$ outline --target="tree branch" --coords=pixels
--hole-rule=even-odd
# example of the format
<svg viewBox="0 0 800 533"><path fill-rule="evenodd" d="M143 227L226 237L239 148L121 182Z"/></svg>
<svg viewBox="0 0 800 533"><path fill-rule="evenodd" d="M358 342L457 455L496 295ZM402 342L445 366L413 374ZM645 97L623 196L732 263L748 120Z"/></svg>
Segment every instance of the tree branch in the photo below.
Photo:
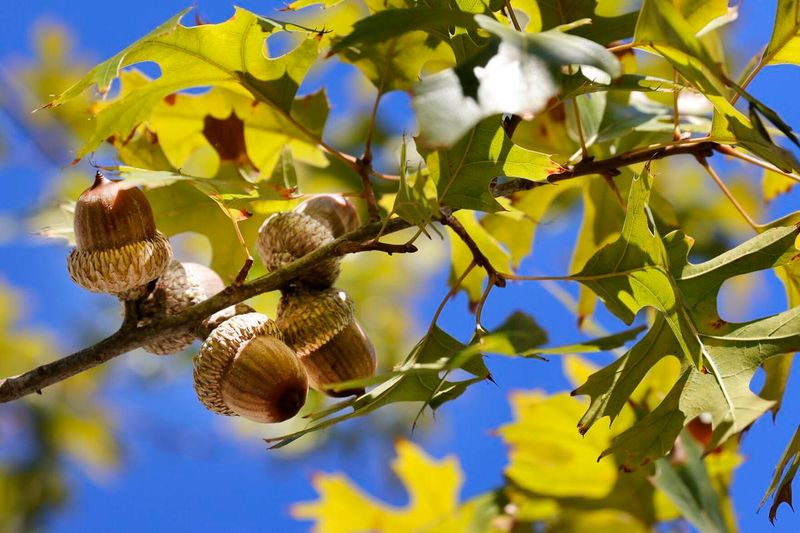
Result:
<svg viewBox="0 0 800 533"><path fill-rule="evenodd" d="M689 154L708 158L715 151L721 151L722 146L715 142L704 140L693 140L624 153L614 157L602 160L586 159L562 171L549 175L546 181L533 181L522 178L515 178L494 187L492 192L495 197L508 196L514 193L582 176L597 174L614 176L619 174L619 168L635 164L682 154Z"/></svg>
<svg viewBox="0 0 800 533"><path fill-rule="evenodd" d="M216 312L262 293L277 290L309 268L327 258L368 250L388 250L381 246L355 246L374 237L382 227L382 223L370 223L333 241L309 254L280 269L244 284L230 286L214 296L175 315L142 327L134 327L135 321L127 317L118 331L95 344L58 360L38 367L20 375L3 379L0 383L0 403L6 403L35 392L40 393L42 389L82 372L95 367L125 353L140 347L146 342L160 340L188 328L192 328ZM396 232L411 226L401 219L394 219L386 225L385 234ZM133 303L126 304L127 313L133 313Z"/></svg>
<svg viewBox="0 0 800 533"><path fill-rule="evenodd" d="M458 219L454 217L450 208L440 208L441 218L440 222L444 225L450 227L469 249L473 256L473 260L476 265L484 269L490 277L491 284L504 288L506 284L505 279L491 264L490 260L486 257Z"/></svg>

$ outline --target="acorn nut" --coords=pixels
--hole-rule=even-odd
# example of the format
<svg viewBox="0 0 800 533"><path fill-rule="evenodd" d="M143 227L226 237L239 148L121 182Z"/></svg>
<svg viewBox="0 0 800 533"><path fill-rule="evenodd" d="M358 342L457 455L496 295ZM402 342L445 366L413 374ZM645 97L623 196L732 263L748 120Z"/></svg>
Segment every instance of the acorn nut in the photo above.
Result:
<svg viewBox="0 0 800 533"><path fill-rule="evenodd" d="M374 375L376 368L376 359L373 345L354 315L354 304L345 292L335 287L320 291L304 290L286 290L280 299L276 321L279 329L283 332L286 342L298 355L306 368L311 386L331 396L338 397L364 394L364 388L337 391L326 389L328 385Z"/></svg>
<svg viewBox="0 0 800 533"><path fill-rule="evenodd" d="M325 224L305 214L293 212L271 214L260 228L257 243L258 252L268 272L277 270L310 253L333 240L333 234ZM339 257L333 257L320 262L313 267L303 272L292 284L315 288L326 288L332 286L339 274Z"/></svg>
<svg viewBox="0 0 800 533"><path fill-rule="evenodd" d="M75 207L74 226L76 247L70 254L68 260L68 271L74 282L90 291L113 294L124 300L136 299L142 296L148 283L157 278L165 271L173 253L167 238L156 229L152 210L143 192L134 186L118 181L110 181L98 170L92 186L81 194Z"/></svg>
<svg viewBox="0 0 800 533"><path fill-rule="evenodd" d="M198 355L194 360L194 385L198 398L211 411L225 415L238 415L253 421L265 423L281 422L294 416L305 403L308 387L308 379L302 364L296 355L282 340L282 336L275 323L261 313L248 313L236 316L224 322L213 331L203 344Z"/></svg>
<svg viewBox="0 0 800 533"><path fill-rule="evenodd" d="M165 272L160 276L154 290L139 305L139 326L145 326L167 316L175 315L191 306L203 301L223 290L224 284L220 277L212 269L200 264L187 262L183 263L173 260ZM159 355L165 355L179 352L189 347L196 337L196 333L190 327L171 336L144 344L143 348L148 352Z"/></svg>
<svg viewBox="0 0 800 533"><path fill-rule="evenodd" d="M322 223L331 231L333 237L337 238L360 227L360 218L356 209L344 196L337 194L320 194L307 199L294 208L294 212L310 216Z"/></svg>

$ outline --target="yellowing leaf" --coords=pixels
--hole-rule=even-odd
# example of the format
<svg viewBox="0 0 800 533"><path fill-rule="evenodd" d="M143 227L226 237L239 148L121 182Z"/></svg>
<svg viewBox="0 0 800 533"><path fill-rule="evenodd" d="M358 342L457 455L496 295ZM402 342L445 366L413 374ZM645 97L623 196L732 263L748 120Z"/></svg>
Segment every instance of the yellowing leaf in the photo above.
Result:
<svg viewBox="0 0 800 533"><path fill-rule="evenodd" d="M179 24L184 12L164 23L149 34L108 60L98 65L82 79L53 100L47 107L57 106L81 94L95 84L101 92L106 92L123 67L149 61L157 63L161 69L161 76L150 82L135 88L100 111L96 117L97 126L94 133L78 154L79 159L115 133L125 137L168 95L188 88L212 86L247 91L258 100L276 110L284 117L290 117L292 104L299 86L318 53L319 43L310 35L293 50L277 58L270 58L265 53L266 38L283 27L280 23L257 16L238 7L233 16L223 23L188 27Z"/></svg>
<svg viewBox="0 0 800 533"><path fill-rule="evenodd" d="M354 533L368 531L379 531L383 533L405 533L411 531L464 531L471 518L470 513L459 513L459 498L463 477L457 459L451 456L438 461L426 455L422 449L408 441L398 441L397 446L397 457L392 464L392 469L406 488L409 496L409 504L403 508L397 508L376 500L365 494L341 474L319 474L314 479L314 485L319 495L318 501L294 505L291 513L296 518L313 520L315 524L314 531L321 533Z"/></svg>
<svg viewBox="0 0 800 533"><path fill-rule="evenodd" d="M612 490L617 478L617 469L613 462L596 460L610 442L610 434L605 428L582 437L576 431L575 422L585 407L581 402L563 393L548 397L536 392L530 393L518 393L511 395L515 421L500 428L499 433L510 448L510 462L505 474L517 485L527 490L546 496L602 498Z"/></svg>
<svg viewBox="0 0 800 533"><path fill-rule="evenodd" d="M788 193L797 183L797 182L777 172L765 170L762 177L762 193L764 201L768 202L774 199L780 195Z"/></svg>

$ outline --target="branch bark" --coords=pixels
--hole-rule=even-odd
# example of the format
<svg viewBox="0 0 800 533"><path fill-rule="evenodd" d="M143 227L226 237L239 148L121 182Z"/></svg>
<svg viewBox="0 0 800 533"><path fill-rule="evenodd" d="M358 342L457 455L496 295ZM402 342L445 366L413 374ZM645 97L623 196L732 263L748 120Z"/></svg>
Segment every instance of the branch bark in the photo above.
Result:
<svg viewBox="0 0 800 533"><path fill-rule="evenodd" d="M680 143L624 153L614 157L602 160L584 159L575 165L557 173L551 174L546 181L533 181L522 178L515 178L503 183L496 185L492 191L495 197L508 196L516 192L530 190L534 188L582 176L597 174L613 176L620 174L618 169L634 164L660 159L677 155L686 154L704 157L710 157L715 150L723 153L722 146L714 141L698 141L691 142L684 141Z"/></svg>

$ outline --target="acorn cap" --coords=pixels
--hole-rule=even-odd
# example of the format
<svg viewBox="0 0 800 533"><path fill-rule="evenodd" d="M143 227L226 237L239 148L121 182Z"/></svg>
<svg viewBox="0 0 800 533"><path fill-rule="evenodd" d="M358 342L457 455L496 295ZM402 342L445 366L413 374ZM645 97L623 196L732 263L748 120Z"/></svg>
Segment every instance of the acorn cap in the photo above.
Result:
<svg viewBox="0 0 800 533"><path fill-rule="evenodd" d="M68 272L75 283L93 292L113 294L124 300L137 299L144 294L144 286L161 275L168 265L172 255L172 250L169 242L163 234L157 231L154 238L129 244L119 248L97 251L82 251L76 248L72 250L68 258Z"/></svg>
<svg viewBox="0 0 800 533"><path fill-rule="evenodd" d="M131 299L143 295L142 287L162 274L167 267L172 254L168 240L156 228L151 208L143 192L137 188L123 182L111 182L98 170L92 186L81 194L75 208L74 226L76 246L68 258L68 270L73 281L90 291L114 294L124 299Z"/></svg>
<svg viewBox="0 0 800 533"><path fill-rule="evenodd" d="M308 386L308 379L301 363L293 351L285 344L274 322L261 313L249 313L232 317L215 329L203 344L194 362L194 385L198 398L211 411L225 415L238 415L254 421L268 423L285 421L295 415L305 402Z"/></svg>
<svg viewBox="0 0 800 533"><path fill-rule="evenodd" d="M224 284L219 276L211 269L201 264L187 262L183 263L173 260L159 279L154 290L139 305L140 318L139 326L147 325L162 318L178 314L189 307L203 301L224 289ZM148 352L159 355L165 355L179 352L190 346L196 336L190 327L185 330L167 338L144 344L143 348Z"/></svg>
<svg viewBox="0 0 800 533"><path fill-rule="evenodd" d="M308 215L322 223L330 230L335 239L358 228L361 224L358 212L351 202L341 195L337 194L322 194L311 197L295 207L294 212Z"/></svg>
<svg viewBox="0 0 800 533"><path fill-rule="evenodd" d="M363 389L336 391L325 389L326 385L372 376L376 369L376 360L374 347L355 317L353 302L343 290L331 288L322 291L296 290L284 292L280 301L276 321L287 343L298 355L306 368L311 386L333 396L346 396L364 393Z"/></svg>
<svg viewBox="0 0 800 533"><path fill-rule="evenodd" d="M333 240L332 232L322 223L309 216L293 212L274 214L268 218L260 228L257 243L257 248L262 261L269 272L277 270L310 253ZM335 257L322 261L299 276L293 283L293 285L317 288L326 288L331 286L339 275L339 258Z"/></svg>

